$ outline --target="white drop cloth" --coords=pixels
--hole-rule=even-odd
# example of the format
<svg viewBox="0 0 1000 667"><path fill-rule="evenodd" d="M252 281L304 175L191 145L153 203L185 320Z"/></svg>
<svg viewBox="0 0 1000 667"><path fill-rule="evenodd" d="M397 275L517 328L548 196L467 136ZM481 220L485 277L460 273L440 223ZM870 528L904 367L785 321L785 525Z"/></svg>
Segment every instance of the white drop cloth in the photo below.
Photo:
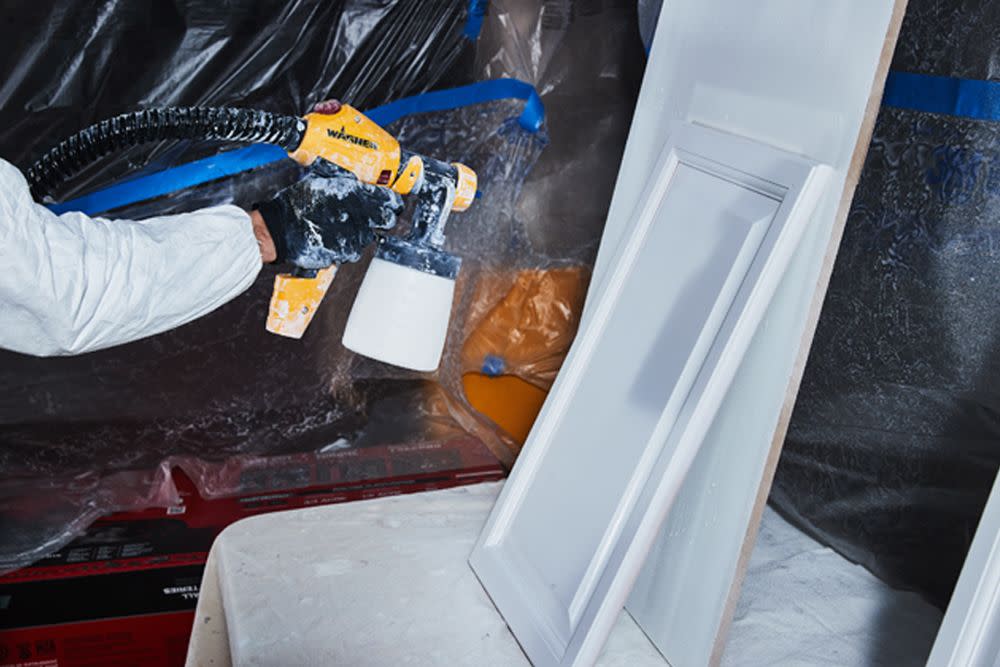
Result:
<svg viewBox="0 0 1000 667"><path fill-rule="evenodd" d="M904 667L924 664L942 618L942 613L916 594L894 590L863 568L852 563L798 530L768 507L765 512L731 628L722 662L723 667L743 667L770 665L810 667Z"/></svg>
<svg viewBox="0 0 1000 667"><path fill-rule="evenodd" d="M338 665L362 667L451 665L525 667L529 664L466 562L501 485L490 484L265 515L241 521L225 530L213 547L194 626L188 667ZM917 596L894 591L861 568L807 537L767 510L723 659L726 667L918 665L933 640L941 614ZM598 663L604 666L652 667L666 664L631 618L623 612Z"/></svg>

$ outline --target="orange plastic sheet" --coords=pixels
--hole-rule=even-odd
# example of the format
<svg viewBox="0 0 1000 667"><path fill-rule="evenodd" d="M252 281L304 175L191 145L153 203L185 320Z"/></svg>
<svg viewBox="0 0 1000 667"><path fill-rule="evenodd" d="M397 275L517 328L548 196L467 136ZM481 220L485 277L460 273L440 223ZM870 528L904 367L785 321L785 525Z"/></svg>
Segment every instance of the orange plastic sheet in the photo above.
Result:
<svg viewBox="0 0 1000 667"><path fill-rule="evenodd" d="M524 270L517 273L510 288L498 302L477 295L476 304L494 303L466 339L462 351L462 378L465 395L471 406L491 419L519 448L524 442L575 336L590 275L589 270L582 267ZM480 292L495 290L503 275L491 280L482 280Z"/></svg>

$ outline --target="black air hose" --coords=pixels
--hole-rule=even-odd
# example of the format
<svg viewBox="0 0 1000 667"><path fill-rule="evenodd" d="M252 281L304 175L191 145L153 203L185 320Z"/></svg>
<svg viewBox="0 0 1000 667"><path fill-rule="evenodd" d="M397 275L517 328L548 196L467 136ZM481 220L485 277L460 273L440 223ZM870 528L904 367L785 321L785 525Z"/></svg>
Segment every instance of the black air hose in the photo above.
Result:
<svg viewBox="0 0 1000 667"><path fill-rule="evenodd" d="M222 140L235 142L272 143L291 151L298 147L305 130L305 121L297 117L249 109L193 107L174 107L139 111L119 115L91 126L68 138L42 156L28 171L28 181L34 196L39 200L89 164L119 149L145 143L171 139Z"/></svg>

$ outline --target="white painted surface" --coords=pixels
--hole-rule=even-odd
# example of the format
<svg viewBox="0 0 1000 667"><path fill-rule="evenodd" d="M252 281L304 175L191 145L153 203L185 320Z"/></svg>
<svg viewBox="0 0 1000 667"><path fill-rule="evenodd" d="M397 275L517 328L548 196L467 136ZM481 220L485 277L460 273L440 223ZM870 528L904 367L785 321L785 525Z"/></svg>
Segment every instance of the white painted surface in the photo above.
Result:
<svg viewBox="0 0 1000 667"><path fill-rule="evenodd" d="M731 386L652 549L626 606L662 651L679 667L709 664L753 508L753 500L761 481L789 372L796 339L787 333L802 326L802 313L808 309L813 293L803 288L827 242L829 229L819 225L809 227L744 357Z"/></svg>
<svg viewBox="0 0 1000 667"><path fill-rule="evenodd" d="M998 476L986 505L938 634L927 667L1000 667L1000 476Z"/></svg>
<svg viewBox="0 0 1000 667"><path fill-rule="evenodd" d="M628 609L675 667L707 665L723 623L727 601L738 573L738 562L771 445L834 226L834 220L894 6L893 0L672 0L664 5L598 256L584 320L589 320L613 266L611 258L635 221L633 213L663 146L668 142L672 120L690 120L736 132L801 153L834 167L829 188L815 211L800 248L761 323L628 602Z"/></svg>
<svg viewBox="0 0 1000 667"><path fill-rule="evenodd" d="M664 4L595 266L592 295L601 290L619 244L635 221L632 216L675 121L689 121L729 131L803 155L833 166L836 172L831 189L813 216L813 220L832 220L860 126L894 3L890 0L745 0L736 4L725 0L673 0Z"/></svg>
<svg viewBox="0 0 1000 667"><path fill-rule="evenodd" d="M622 247L605 290L578 336L470 562L535 666L592 663L620 610L657 529L685 475L752 334L801 237L809 213L822 191L820 170L814 163L768 146L704 128L686 126L677 128L656 169L649 191L636 211L637 226Z"/></svg>
<svg viewBox="0 0 1000 667"><path fill-rule="evenodd" d="M353 667L427 666L528 667L529 663L465 561L499 492L500 484L483 485L264 515L240 521L225 530L214 543L202 587L187 663L188 667L349 665ZM627 614L621 614L599 664L605 667L663 667L665 663Z"/></svg>

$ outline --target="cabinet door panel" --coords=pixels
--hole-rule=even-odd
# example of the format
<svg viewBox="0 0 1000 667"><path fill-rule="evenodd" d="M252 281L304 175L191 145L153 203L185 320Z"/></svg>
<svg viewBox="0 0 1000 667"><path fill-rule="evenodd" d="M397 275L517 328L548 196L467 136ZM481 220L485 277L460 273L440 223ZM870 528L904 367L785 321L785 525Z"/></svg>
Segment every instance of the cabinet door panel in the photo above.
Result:
<svg viewBox="0 0 1000 667"><path fill-rule="evenodd" d="M775 148L704 128L680 125L665 150L638 210L633 232L622 243L601 296L580 333L472 556L471 564L534 664L585 664L593 660L622 605L637 572L749 340L792 253L819 192L824 170L814 163Z"/></svg>

